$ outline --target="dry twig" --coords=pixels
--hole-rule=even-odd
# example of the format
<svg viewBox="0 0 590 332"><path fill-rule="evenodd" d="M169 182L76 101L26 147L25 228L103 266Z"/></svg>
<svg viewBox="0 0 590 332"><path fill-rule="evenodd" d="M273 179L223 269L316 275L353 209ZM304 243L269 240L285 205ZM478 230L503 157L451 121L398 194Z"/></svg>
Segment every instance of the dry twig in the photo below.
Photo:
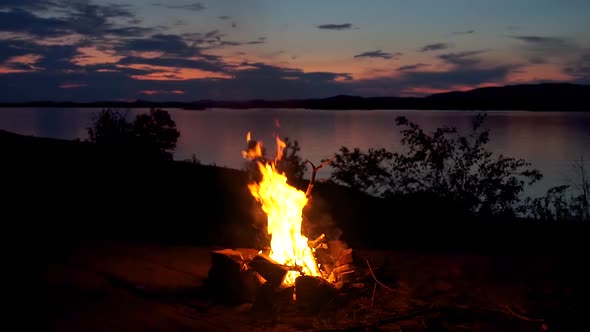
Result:
<svg viewBox="0 0 590 332"><path fill-rule="evenodd" d="M321 165L315 166L311 161L307 160L306 162L310 164L312 168L312 172L310 177L310 181L307 188L306 193L306 197L310 196L314 186L316 174L318 170L329 164L332 160L333 159L329 159L319 164Z"/></svg>
<svg viewBox="0 0 590 332"><path fill-rule="evenodd" d="M370 272L375 282L386 289L390 290L391 291L395 291L393 288L389 287L381 282L377 279L371 266L368 259L366 259L366 262Z"/></svg>
<svg viewBox="0 0 590 332"><path fill-rule="evenodd" d="M523 315L517 313L512 310L509 305L505 305L506 312L513 316L522 320L533 322L544 322L544 319L540 318L533 318L527 317Z"/></svg>

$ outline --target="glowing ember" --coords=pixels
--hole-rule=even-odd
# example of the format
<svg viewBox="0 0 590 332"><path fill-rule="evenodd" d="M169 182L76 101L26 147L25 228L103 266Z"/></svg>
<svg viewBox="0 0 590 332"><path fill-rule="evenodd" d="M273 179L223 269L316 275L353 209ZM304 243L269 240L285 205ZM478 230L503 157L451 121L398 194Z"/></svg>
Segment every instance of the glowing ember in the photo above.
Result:
<svg viewBox="0 0 590 332"><path fill-rule="evenodd" d="M305 193L287 184L287 175L276 170L275 166L277 161L281 159L285 143L277 137L277 158L272 162L262 162L262 143L250 141L250 132L248 132L247 137L249 149L242 152L244 158L256 160L261 176L260 181L248 185L250 192L261 205L268 218L267 227L268 232L271 236L271 251L269 256L279 264L300 269L302 275L321 276L312 250L308 245L308 239L301 234L302 211L308 200ZM293 285L300 274L298 271L289 271L283 281L283 285Z"/></svg>

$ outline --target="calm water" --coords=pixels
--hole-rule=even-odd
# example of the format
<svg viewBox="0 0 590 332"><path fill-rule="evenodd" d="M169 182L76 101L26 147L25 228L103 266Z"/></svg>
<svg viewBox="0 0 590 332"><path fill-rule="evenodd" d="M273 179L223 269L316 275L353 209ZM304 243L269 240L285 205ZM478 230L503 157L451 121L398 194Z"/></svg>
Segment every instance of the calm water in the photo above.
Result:
<svg viewBox="0 0 590 332"><path fill-rule="evenodd" d="M434 129L442 125L453 126L466 133L476 112L454 111L406 111L390 110L368 111L342 111L253 109L247 110L217 109L201 111L189 111L177 109L168 109L181 132L175 156L179 160L189 158L194 154L202 163L241 169L244 164L240 151L245 148L245 138L248 131L252 131L252 138L263 141L269 152L274 153L273 135L277 133L282 137L288 136L299 141L303 158L316 162L332 156L341 146L358 147L362 149L383 147L393 151L399 150L400 128L395 125L395 117L402 115L428 129ZM527 190L527 194L535 195L543 192L550 186L567 183L573 176L571 165L574 160L584 157L588 169L590 166L590 113L501 111L488 113L484 126L491 130L491 140L488 146L492 151L513 157L524 158L544 174L544 179ZM48 108L0 108L0 129L28 135L68 139L85 139L87 135L86 129L91 123L92 114L101 110L88 108L72 109ZM139 113L147 112L147 108L127 110L129 120ZM330 168L319 171L318 176L329 177ZM280 129L274 124L278 121Z"/></svg>

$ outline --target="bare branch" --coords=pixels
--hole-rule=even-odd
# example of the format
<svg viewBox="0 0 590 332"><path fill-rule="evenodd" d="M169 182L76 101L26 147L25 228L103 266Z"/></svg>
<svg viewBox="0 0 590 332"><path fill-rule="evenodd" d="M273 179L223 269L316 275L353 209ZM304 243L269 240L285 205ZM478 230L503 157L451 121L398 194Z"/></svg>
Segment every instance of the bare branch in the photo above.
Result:
<svg viewBox="0 0 590 332"><path fill-rule="evenodd" d="M308 240L308 247L312 248L316 248L321 244L320 242L325 239L325 234L322 233L319 237L314 240Z"/></svg>
<svg viewBox="0 0 590 332"><path fill-rule="evenodd" d="M315 182L316 175L317 171L332 162L332 159L328 159L320 164L321 165L315 166L311 161L307 160L305 161L310 164L312 168L312 172L310 177L310 181L307 188L306 193L306 197L308 197L309 198L313 189Z"/></svg>
<svg viewBox="0 0 590 332"><path fill-rule="evenodd" d="M391 291L395 291L395 290L389 287L378 280L375 275L372 269L368 259L367 258L366 262L370 272L376 284L378 284L386 289L390 290Z"/></svg>

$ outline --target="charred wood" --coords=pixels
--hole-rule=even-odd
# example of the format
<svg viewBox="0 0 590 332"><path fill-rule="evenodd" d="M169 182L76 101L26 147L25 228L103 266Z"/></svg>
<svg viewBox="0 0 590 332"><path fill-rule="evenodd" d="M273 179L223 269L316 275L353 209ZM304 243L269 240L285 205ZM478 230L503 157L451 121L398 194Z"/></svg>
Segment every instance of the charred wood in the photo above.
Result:
<svg viewBox="0 0 590 332"><path fill-rule="evenodd" d="M280 286L287 273L290 269L284 266L279 264L266 255L262 254L256 255L249 264L249 266L260 274L267 282L267 283L276 287Z"/></svg>

